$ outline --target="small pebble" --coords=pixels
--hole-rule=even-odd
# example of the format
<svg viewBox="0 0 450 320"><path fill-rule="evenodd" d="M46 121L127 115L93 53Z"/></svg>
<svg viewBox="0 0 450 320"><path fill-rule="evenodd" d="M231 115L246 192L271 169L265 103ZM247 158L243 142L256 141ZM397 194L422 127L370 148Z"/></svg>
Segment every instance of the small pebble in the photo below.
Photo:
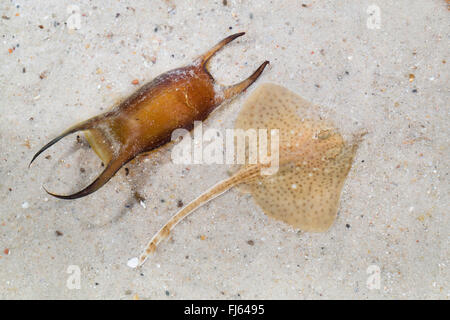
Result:
<svg viewBox="0 0 450 320"><path fill-rule="evenodd" d="M138 265L139 261L137 257L135 257L133 258L129 260L128 259L127 266L131 268L136 268Z"/></svg>

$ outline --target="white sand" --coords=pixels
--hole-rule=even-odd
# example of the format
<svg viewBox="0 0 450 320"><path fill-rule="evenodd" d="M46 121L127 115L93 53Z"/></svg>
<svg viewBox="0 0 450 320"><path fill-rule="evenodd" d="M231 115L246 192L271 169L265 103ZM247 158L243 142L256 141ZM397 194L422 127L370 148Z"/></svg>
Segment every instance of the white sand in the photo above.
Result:
<svg viewBox="0 0 450 320"><path fill-rule="evenodd" d="M150 7L147 1L96 1L82 1L71 19L72 1L49 0L45 1L3 1L0 5L1 62L0 83L0 298L114 298L118 299L253 298L429 298L449 299L449 128L449 12L444 0L422 1L317 1L279 1L221 1L157 1ZM44 153L29 170L27 165L35 151L70 125L99 113L138 88L131 82L137 78L141 84L163 72L188 63L225 36L244 30L248 34L226 47L211 63L211 70L218 80L229 85L243 79L267 58L271 63L257 83L274 82L285 86L314 103L325 105L370 131L360 149L342 194L341 209L334 225L326 234L304 234L267 218L248 196L233 190L215 200L178 225L169 241L165 240L141 270L127 267L127 260L138 255L151 236L176 211L179 199L186 203L227 175L228 167L221 165L174 165L170 160L170 149L128 165L129 175L122 169L107 185L89 197L71 201L58 200L46 194L41 185L61 194L76 191L88 184L101 170L99 159L82 143L73 134ZM204 125L220 129L230 128L248 92L231 103L222 106ZM369 20L370 5L379 6L381 22ZM63 22L76 23L80 13L80 30L71 31ZM375 281L379 270L380 288L367 286L368 278Z"/></svg>

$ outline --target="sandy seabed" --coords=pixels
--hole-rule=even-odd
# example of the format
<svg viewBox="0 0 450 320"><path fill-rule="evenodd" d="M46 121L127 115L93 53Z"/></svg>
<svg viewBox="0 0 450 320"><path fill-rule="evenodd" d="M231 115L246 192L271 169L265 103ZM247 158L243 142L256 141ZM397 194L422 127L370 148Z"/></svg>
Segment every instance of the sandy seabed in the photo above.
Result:
<svg viewBox="0 0 450 320"><path fill-rule="evenodd" d="M359 1L58 1L7 1L0 3L0 33L2 41L0 53L0 298L105 299L258 299L391 298L448 299L449 295L449 103L449 12L445 0ZM246 35L228 46L211 60L211 72L221 83L230 84L245 78L265 59L272 63L256 83L273 82L284 86L316 104L327 106L368 131L343 189L338 217L327 233L302 233L265 216L249 195L232 190L202 208L180 224L140 271L127 267L127 260L139 253L147 241L176 210L228 175L226 165L182 165L171 162L169 147L128 164L108 184L92 195L75 201L63 201L47 195L41 186L60 193L75 192L90 182L103 168L81 136L71 135L47 151L28 169L32 155L53 137L75 123L102 112L162 72L185 65L225 36L245 30ZM232 128L236 115L253 88L212 114L203 126L221 129Z"/></svg>

